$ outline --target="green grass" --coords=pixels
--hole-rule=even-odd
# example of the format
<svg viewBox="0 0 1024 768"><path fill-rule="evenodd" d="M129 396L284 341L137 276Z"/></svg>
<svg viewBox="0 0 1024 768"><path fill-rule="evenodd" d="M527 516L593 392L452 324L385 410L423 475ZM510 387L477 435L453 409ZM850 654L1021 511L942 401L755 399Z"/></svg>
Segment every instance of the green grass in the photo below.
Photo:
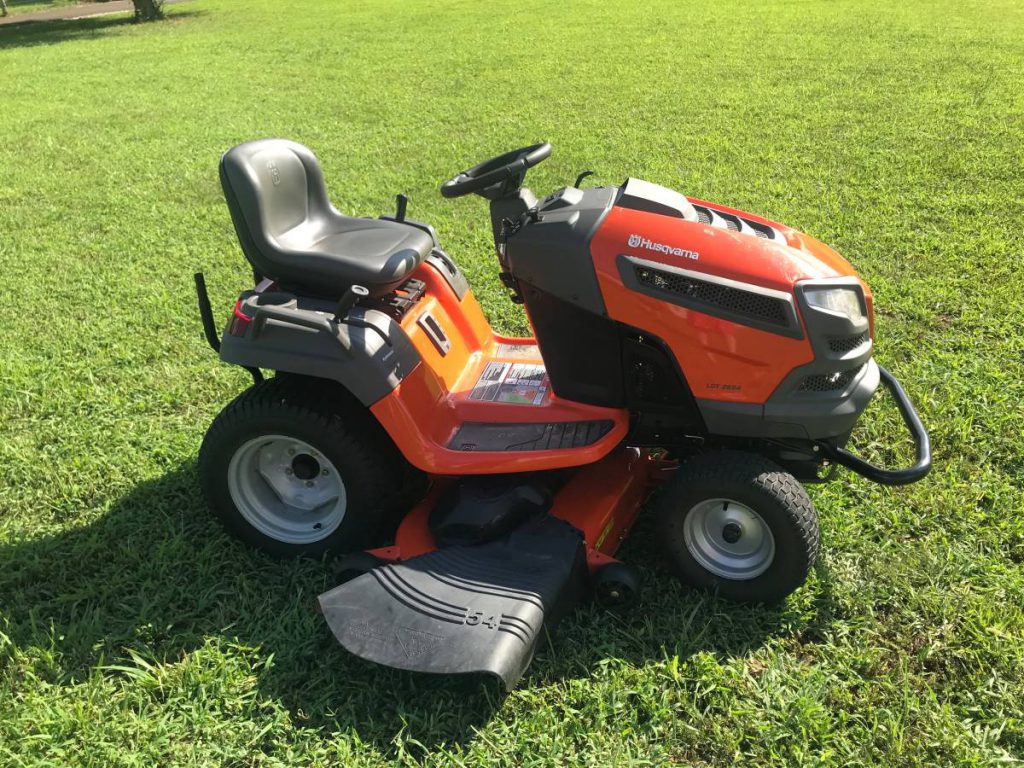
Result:
<svg viewBox="0 0 1024 768"><path fill-rule="evenodd" d="M9 13L15 14L54 9L76 4L76 0L6 0Z"/></svg>
<svg viewBox="0 0 1024 768"><path fill-rule="evenodd" d="M170 21L143 27L107 19L0 30L0 274L0 765L584 764L589 765L995 765L1024 760L1024 404L1024 174L1024 6L1015 2L678 2L449 3L202 0L169 9ZM276 563L239 547L211 520L196 491L195 456L203 431L220 407L247 384L244 372L218 364L203 342L191 292L191 271L205 269L220 318L248 278L217 183L216 160L232 144L266 134L293 137L318 151L337 206L363 215L387 211L399 190L411 195L410 215L433 222L449 252L464 266L494 325L521 331L525 322L499 285L481 200L442 201L437 183L473 162L517 145L549 139L556 154L529 177L533 189L547 191L591 167L606 184L634 175L782 220L820 237L849 258L873 287L878 309L878 357L906 383L934 437L935 469L920 485L891 491L848 476L812 491L824 530L824 560L807 585L776 611L733 606L677 586L654 558L649 525L643 520L622 555L642 567L647 586L637 612L613 618L589 607L566 621L515 692L503 700L456 683L413 677L360 664L337 647L311 606L333 577L324 563ZM892 408L873 407L856 440L880 457L907 448Z"/></svg>

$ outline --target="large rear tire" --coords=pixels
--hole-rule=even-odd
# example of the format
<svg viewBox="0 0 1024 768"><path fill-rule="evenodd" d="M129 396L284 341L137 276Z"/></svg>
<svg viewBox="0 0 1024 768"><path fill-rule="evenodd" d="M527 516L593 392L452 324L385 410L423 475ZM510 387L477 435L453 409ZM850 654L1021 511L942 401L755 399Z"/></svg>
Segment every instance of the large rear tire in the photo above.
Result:
<svg viewBox="0 0 1024 768"><path fill-rule="evenodd" d="M422 487L422 477L405 460L372 415L335 384L312 379L279 376L249 388L224 409L209 428L199 453L199 471L205 498L230 533L246 543L275 556L284 557L347 553L382 543L393 532L396 522Z"/></svg>
<svg viewBox="0 0 1024 768"><path fill-rule="evenodd" d="M806 491L795 477L761 455L730 451L720 451L699 456L681 465L662 492L657 502L659 538L676 575L686 584L716 592L727 599L752 603L778 603L804 583L819 554L820 536L816 512Z"/></svg>

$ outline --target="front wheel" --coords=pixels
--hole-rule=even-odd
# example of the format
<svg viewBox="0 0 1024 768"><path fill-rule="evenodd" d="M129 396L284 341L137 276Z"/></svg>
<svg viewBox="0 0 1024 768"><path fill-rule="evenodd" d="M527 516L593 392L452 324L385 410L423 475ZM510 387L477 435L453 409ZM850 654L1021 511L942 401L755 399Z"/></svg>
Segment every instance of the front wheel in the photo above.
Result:
<svg viewBox="0 0 1024 768"><path fill-rule="evenodd" d="M208 431L199 454L200 477L207 501L229 531L247 543L276 556L339 554L375 545L389 533L408 498L402 498L414 473L373 418L335 388L316 381L277 377L248 389L221 412Z"/></svg>
<svg viewBox="0 0 1024 768"><path fill-rule="evenodd" d="M682 581L696 587L716 591L724 597L741 602L772 603L780 601L803 584L819 553L820 534L815 509L803 486L791 474L759 455L728 451L704 454L680 466L657 501L660 539L673 568Z"/></svg>

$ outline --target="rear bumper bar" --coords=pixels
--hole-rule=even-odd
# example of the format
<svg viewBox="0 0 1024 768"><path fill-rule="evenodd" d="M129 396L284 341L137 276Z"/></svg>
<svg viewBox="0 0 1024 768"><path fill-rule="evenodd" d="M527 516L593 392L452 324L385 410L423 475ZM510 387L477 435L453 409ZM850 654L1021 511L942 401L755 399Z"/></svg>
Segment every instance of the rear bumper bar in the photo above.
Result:
<svg viewBox="0 0 1024 768"><path fill-rule="evenodd" d="M875 465L833 444L823 441L816 441L816 445L821 455L833 462L846 467L868 479L884 485L907 485L923 478L931 469L931 451L929 435L916 412L910 399L898 381L886 368L878 365L881 381L894 397L901 416L915 442L916 462L906 469L886 469Z"/></svg>

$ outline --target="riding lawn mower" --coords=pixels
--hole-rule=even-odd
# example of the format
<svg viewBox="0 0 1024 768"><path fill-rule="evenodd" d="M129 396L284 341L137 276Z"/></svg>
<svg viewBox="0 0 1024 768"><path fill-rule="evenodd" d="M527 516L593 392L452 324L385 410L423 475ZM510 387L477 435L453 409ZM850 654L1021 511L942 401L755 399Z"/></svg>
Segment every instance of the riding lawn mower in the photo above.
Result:
<svg viewBox="0 0 1024 768"><path fill-rule="evenodd" d="M642 508L651 506L657 539L674 573L686 584L741 602L777 602L802 585L819 554L819 523L803 483L822 482L840 465L876 482L899 486L923 478L931 464L928 435L898 381L873 359L874 318L871 292L847 261L821 242L779 223L630 177L620 186L583 186L586 175L540 199L523 185L527 170L551 155L549 143L525 147L476 165L440 186L447 199L474 193L488 201L501 281L525 310L533 335L518 339L493 332L456 262L443 250L434 227L406 216L406 198L399 195L395 215L361 219L340 214L329 201L320 166L310 150L289 140L271 139L243 143L222 156L220 178L241 247L254 272L254 286L240 295L225 329L218 334L201 272L195 277L205 334L223 361L246 368L255 383L219 413L198 454L202 487L212 509L238 539L277 556L337 556L341 583L319 597L319 608L340 644L359 657L391 667L433 673L484 673L512 687L525 671L546 628L585 598L615 607L631 604L639 587L636 572L614 556ZM915 443L916 461L906 469L881 469L846 449L851 431L881 383L889 390Z"/></svg>

